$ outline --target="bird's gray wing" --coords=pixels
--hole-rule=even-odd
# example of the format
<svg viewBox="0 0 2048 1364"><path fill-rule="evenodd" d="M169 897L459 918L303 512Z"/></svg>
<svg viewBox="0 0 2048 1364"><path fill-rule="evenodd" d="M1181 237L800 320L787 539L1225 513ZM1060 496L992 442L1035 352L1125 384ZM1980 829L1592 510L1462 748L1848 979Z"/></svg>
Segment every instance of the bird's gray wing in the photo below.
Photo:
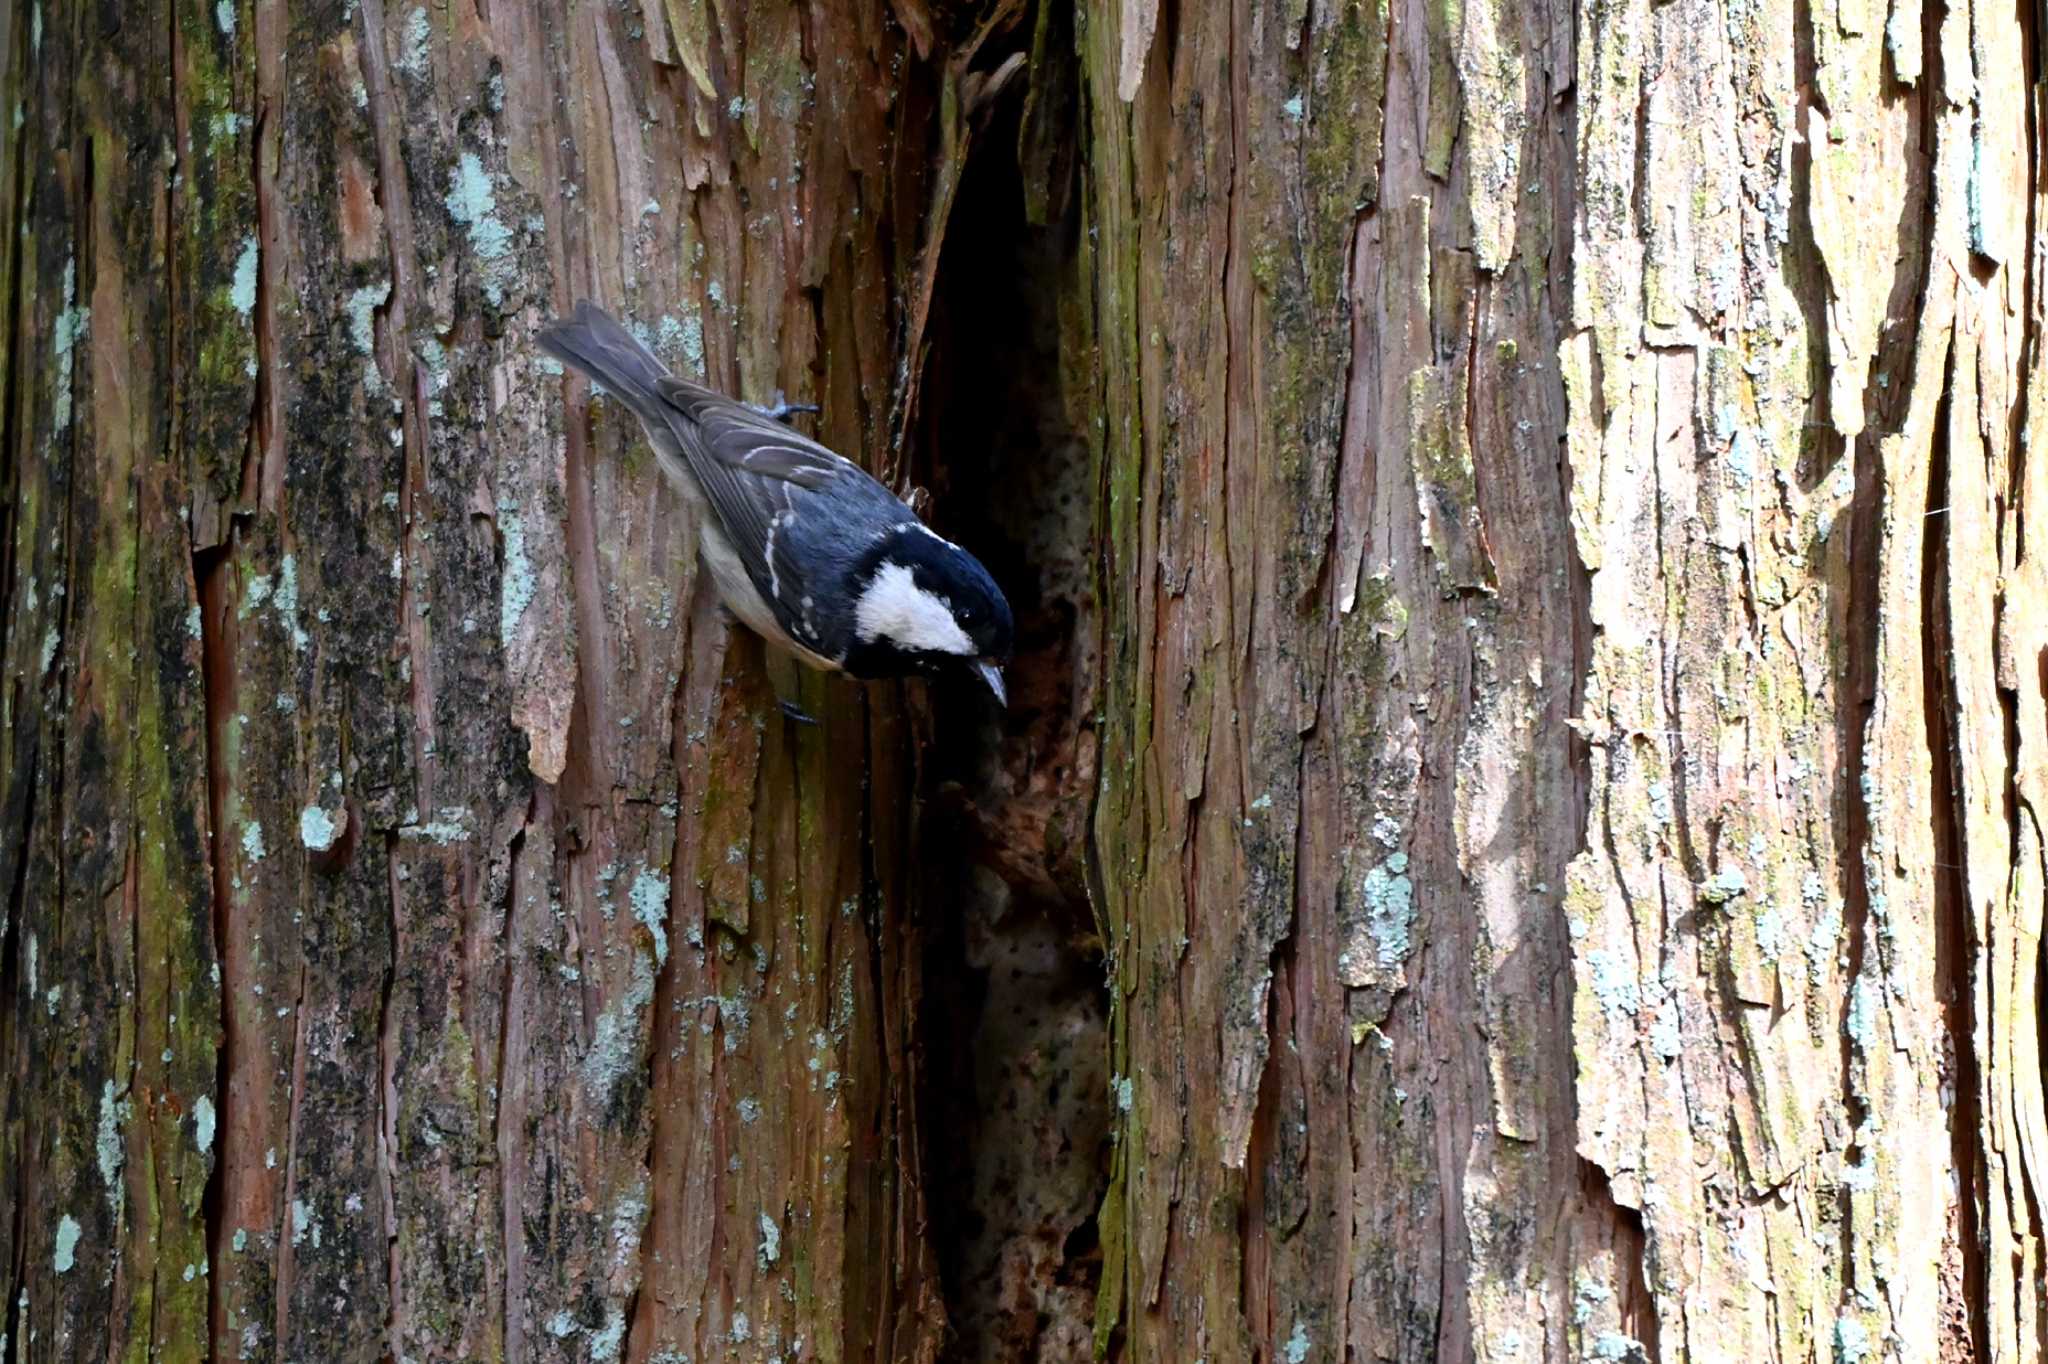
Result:
<svg viewBox="0 0 2048 1364"><path fill-rule="evenodd" d="M667 376L656 385L663 400L685 414L697 427L705 456L744 473L790 483L812 491L850 473L866 476L849 461L763 412L686 380Z"/></svg>
<svg viewBox="0 0 2048 1364"><path fill-rule="evenodd" d="M907 507L857 465L755 409L683 379L668 376L655 386L663 402L682 419L675 423L692 474L758 588L788 628L801 637L817 640L821 626L803 619L807 602L833 591L868 537L853 528L881 529L913 518Z"/></svg>
<svg viewBox="0 0 2048 1364"><path fill-rule="evenodd" d="M856 465L753 408L672 374L641 343L604 311L582 301L571 317L545 327L538 339L542 348L601 383L635 412L662 462L681 465L674 473L694 484L753 584L786 628L822 654L844 649L842 612L835 610L843 581L874 531L914 519L908 508Z"/></svg>

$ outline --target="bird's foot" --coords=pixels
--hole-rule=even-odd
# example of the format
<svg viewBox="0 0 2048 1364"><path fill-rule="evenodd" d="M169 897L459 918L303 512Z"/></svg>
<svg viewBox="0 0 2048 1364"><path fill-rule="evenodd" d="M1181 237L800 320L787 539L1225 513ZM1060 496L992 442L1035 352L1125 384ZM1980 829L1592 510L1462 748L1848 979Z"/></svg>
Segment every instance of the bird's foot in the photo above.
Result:
<svg viewBox="0 0 2048 1364"><path fill-rule="evenodd" d="M802 413L816 414L821 410L817 404L792 404L787 402L782 391L778 389L774 392L772 405L746 404L750 408L773 420L788 424L796 414Z"/></svg>
<svg viewBox="0 0 2048 1364"><path fill-rule="evenodd" d="M819 723L817 719L799 707L794 701L778 698L778 706L784 716L796 723L815 726Z"/></svg>

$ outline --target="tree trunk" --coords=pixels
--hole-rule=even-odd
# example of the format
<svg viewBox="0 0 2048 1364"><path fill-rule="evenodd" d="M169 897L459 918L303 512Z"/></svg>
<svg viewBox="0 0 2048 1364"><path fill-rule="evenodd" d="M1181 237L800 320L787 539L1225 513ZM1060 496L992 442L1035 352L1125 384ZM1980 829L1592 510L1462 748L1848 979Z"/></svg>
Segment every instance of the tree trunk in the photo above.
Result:
<svg viewBox="0 0 2048 1364"><path fill-rule="evenodd" d="M0 623L1 1245L10 1358L784 1360L2039 1359L2046 1344L2039 982L2048 781L2047 496L2039 17L2030 6L1434 5L1084 3L716 5L224 1L169 11L40 0L0 25L5 623ZM536 327L583 295L622 311L674 367L748 397L819 401L818 436L934 502L933 521L986 556L1019 608L1013 708L1000 724L968 696L806 674L723 621L636 427L533 350Z"/></svg>
<svg viewBox="0 0 2048 1364"><path fill-rule="evenodd" d="M1132 4L1086 14L1088 264L1098 302L1107 534L1103 778L1096 830L1111 954L1119 1129L1099 1338L1133 1359L2026 1359L2046 1345L2038 1013L2048 661L2043 440L2039 30L2030 6L1428 5Z"/></svg>
<svg viewBox="0 0 2048 1364"><path fill-rule="evenodd" d="M825 438L893 476L908 442L898 353L917 353L933 186L963 151L939 142L962 73L928 20L906 28L853 3L728 15L694 4L577 8L225 1L167 12L42 3L8 20L10 370L5 752L9 1108L5 1144L10 1337L22 1357L463 1358L716 1358L727 1348L866 1360L931 1357L941 1321L917 1142L914 754L899 693L804 678L726 629L694 579L694 547L631 424L586 402L530 344L536 326L583 294L623 307L674 365L747 395L821 400ZM775 689L823 717L813 730L782 722Z"/></svg>

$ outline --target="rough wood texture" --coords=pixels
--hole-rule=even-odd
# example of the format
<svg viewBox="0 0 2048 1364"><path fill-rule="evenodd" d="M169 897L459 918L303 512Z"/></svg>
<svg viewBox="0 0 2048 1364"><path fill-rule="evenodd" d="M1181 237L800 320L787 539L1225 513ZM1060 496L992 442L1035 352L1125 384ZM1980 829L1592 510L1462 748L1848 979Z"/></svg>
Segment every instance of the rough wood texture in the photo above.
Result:
<svg viewBox="0 0 2048 1364"><path fill-rule="evenodd" d="M915 763L897 693L802 678L725 629L692 581L692 545L635 432L531 349L536 325L584 293L621 307L676 366L747 394L821 400L824 435L889 475L901 472L922 240L939 238L932 175L965 155L967 122L939 149L935 108L957 99L968 50L862 5L757 8L259 3L116 8L44 2L6 19L9 472L4 780L8 1103L3 1148L9 1348L22 1358L713 1359L728 1351L832 1359L931 1358L941 1325L916 1138ZM797 730L776 714L770 681L826 720Z"/></svg>
<svg viewBox="0 0 2048 1364"><path fill-rule="evenodd" d="M2040 935L2048 885L2048 492L2040 16L2032 6L1614 0L992 4L222 0L172 9L35 0L0 21L4 508L0 515L0 1255L7 1359L1008 1360L1254 1361L2040 1359L2045 1333ZM620 308L673 364L749 396L821 401L819 433L990 546L1023 627L1008 728L948 700L804 675L721 623L638 432L531 350L539 322L585 294ZM778 692L825 721L785 724Z"/></svg>
<svg viewBox="0 0 2048 1364"><path fill-rule="evenodd" d="M2038 33L2032 8L1671 4L1160 5L1108 0L1081 8L1085 247L1104 422L1105 737L1097 835L1108 945L1117 966L1113 1063L1120 1118L1097 1341L1120 1357L1154 1360L2039 1358L2044 1132L2037 1030L2044 674L2041 425Z"/></svg>

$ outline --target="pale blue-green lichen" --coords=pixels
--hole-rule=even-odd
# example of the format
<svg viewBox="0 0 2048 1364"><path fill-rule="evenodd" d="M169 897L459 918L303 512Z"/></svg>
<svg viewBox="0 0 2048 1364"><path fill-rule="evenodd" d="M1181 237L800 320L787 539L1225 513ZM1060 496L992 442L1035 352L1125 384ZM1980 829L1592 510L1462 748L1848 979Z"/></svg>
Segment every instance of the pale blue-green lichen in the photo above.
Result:
<svg viewBox="0 0 2048 1364"><path fill-rule="evenodd" d="M1816 984L1825 976L1828 966L1834 959L1843 924L1839 907L1828 906L1818 917L1806 943L1810 979Z"/></svg>
<svg viewBox="0 0 2048 1364"><path fill-rule="evenodd" d="M1732 481L1739 487L1747 488L1759 473L1758 445L1754 437L1747 429L1736 431L1729 445L1725 460Z"/></svg>
<svg viewBox="0 0 2048 1364"><path fill-rule="evenodd" d="M1612 1361L1643 1359L1647 1357L1644 1346L1635 1339L1615 1331L1606 1331L1597 1336L1592 1346L1594 1358Z"/></svg>
<svg viewBox="0 0 2048 1364"><path fill-rule="evenodd" d="M605 1324L601 1329L591 1333L589 1356L594 1361L616 1360L622 1347L625 1330L625 1320L623 1306L616 1302L608 1304Z"/></svg>
<svg viewBox="0 0 2048 1364"><path fill-rule="evenodd" d="M302 1200L294 1200L291 1205L292 1219L292 1243L297 1246L309 1239L316 1249L322 1246L323 1229L308 1203Z"/></svg>
<svg viewBox="0 0 2048 1364"><path fill-rule="evenodd" d="M297 616L298 600L295 557L287 553L280 561L277 582L272 599L273 606L295 649L303 650L308 642L308 636L301 627Z"/></svg>
<svg viewBox="0 0 2048 1364"><path fill-rule="evenodd" d="M404 29L400 53L394 63L398 70L416 79L424 79L429 73L431 26L425 7L415 7L408 16Z"/></svg>
<svg viewBox="0 0 2048 1364"><path fill-rule="evenodd" d="M1651 1048L1663 1060L1675 1060L1682 1052L1680 1017L1677 1000L1674 995L1667 995L1658 1006L1654 1015L1650 1033Z"/></svg>
<svg viewBox="0 0 2048 1364"><path fill-rule="evenodd" d="M351 292L346 303L351 338L358 350L367 355L372 353L374 345L374 312L390 298L391 286L388 278L378 283L362 286Z"/></svg>
<svg viewBox="0 0 2048 1364"><path fill-rule="evenodd" d="M1699 888L1699 899L1710 904L1723 904L1744 894L1748 888L1741 868L1732 865L1719 871Z"/></svg>
<svg viewBox="0 0 2048 1364"><path fill-rule="evenodd" d="M430 335L419 341L416 352L422 366L428 375L430 391L438 392L446 388L450 380L449 362L446 349L438 339Z"/></svg>
<svg viewBox="0 0 2048 1364"><path fill-rule="evenodd" d="M125 1144L122 1130L132 1115L132 1103L120 1097L113 1080L106 1080L103 1084L96 1144L97 1162L110 1206L117 1222L122 1211L124 1190L120 1177L125 1159Z"/></svg>
<svg viewBox="0 0 2048 1364"><path fill-rule="evenodd" d="M237 13L234 0L217 0L215 7L215 18L221 32L231 43L235 37L237 25Z"/></svg>
<svg viewBox="0 0 2048 1364"><path fill-rule="evenodd" d="M759 1217L761 1238L758 1250L758 1262L763 1269L769 1268L780 1259L781 1233L778 1223L766 1210Z"/></svg>
<svg viewBox="0 0 2048 1364"><path fill-rule="evenodd" d="M654 942L657 966L665 964L668 948L665 924L670 888L668 877L644 866L637 876L628 895L634 916L646 927Z"/></svg>
<svg viewBox="0 0 2048 1364"><path fill-rule="evenodd" d="M1287 1364L1303 1364L1310 1352L1311 1342L1304 1323L1298 1317L1294 1322L1292 1332L1283 1347L1283 1357Z"/></svg>
<svg viewBox="0 0 2048 1364"><path fill-rule="evenodd" d="M55 360L52 403L54 429L60 433L70 426L73 407L72 372L73 367L72 352L89 331L91 308L77 304L76 268L75 260L67 258L63 279L63 305L53 324L52 343Z"/></svg>
<svg viewBox="0 0 2048 1364"><path fill-rule="evenodd" d="M1775 905L1762 905L1757 908L1755 915L1755 930L1759 955L1767 962L1775 962L1782 950L1784 930L1783 918Z"/></svg>
<svg viewBox="0 0 2048 1364"><path fill-rule="evenodd" d="M1381 864L1369 870L1362 884L1362 895L1367 911L1367 925L1374 941L1378 963L1384 970L1399 967L1412 948L1412 929L1415 918L1413 882L1406 872L1409 860L1406 852L1394 852Z"/></svg>
<svg viewBox="0 0 2048 1364"><path fill-rule="evenodd" d="M1894 3L1885 29L1886 47L1891 57L1894 73L1902 86L1913 87L1922 75L1922 54L1923 38L1920 28L1921 7Z"/></svg>
<svg viewBox="0 0 2048 1364"><path fill-rule="evenodd" d="M1846 1023L1846 1030L1850 1038L1867 1051L1876 1042L1875 1019L1875 1000L1866 980L1859 977L1852 987Z"/></svg>
<svg viewBox="0 0 2048 1364"><path fill-rule="evenodd" d="M744 1124L751 1124L759 1119L762 1111L760 1103L755 1099L749 1096L740 1098L737 1104L738 1115Z"/></svg>
<svg viewBox="0 0 2048 1364"><path fill-rule="evenodd" d="M193 1129L195 1146L202 1155L210 1154L216 1133L216 1112L210 1097L201 1094L195 1100L192 1107Z"/></svg>
<svg viewBox="0 0 2048 1364"><path fill-rule="evenodd" d="M237 613L239 619L245 619L268 601L273 588L272 578L267 574L252 577L245 588L244 596Z"/></svg>
<svg viewBox="0 0 2048 1364"><path fill-rule="evenodd" d="M1874 774L1867 769L1862 775L1860 785L1868 815L1869 834L1868 839L1868 853L1871 858L1881 858L1887 853L1887 840L1884 833L1886 805L1884 793Z"/></svg>
<svg viewBox="0 0 2048 1364"><path fill-rule="evenodd" d="M442 846L469 840L472 835L469 825L474 816L467 807L441 807L436 819L422 823L418 819L416 810L400 827L398 831L401 837L422 838Z"/></svg>
<svg viewBox="0 0 2048 1364"><path fill-rule="evenodd" d="M332 847L337 833L337 823L326 811L316 804L310 804L302 810L300 818L300 837L303 846L313 851L326 851Z"/></svg>
<svg viewBox="0 0 2048 1364"><path fill-rule="evenodd" d="M1621 1015L1632 1016L1638 1013L1641 1005L1641 990L1631 965L1618 954L1602 949L1596 949L1587 955L1592 974L1592 987L1600 1008L1611 1023Z"/></svg>
<svg viewBox="0 0 2048 1364"><path fill-rule="evenodd" d="M680 320L665 315L658 326L658 334L664 350L679 354L690 368L700 377L705 374L704 333L701 319L693 312L687 312Z"/></svg>
<svg viewBox="0 0 2048 1364"><path fill-rule="evenodd" d="M1834 1355L1836 1364L1857 1364L1870 1354L1870 1339L1868 1329L1859 1321L1847 1315L1838 1316L1834 1331Z"/></svg>
<svg viewBox="0 0 2048 1364"><path fill-rule="evenodd" d="M235 264L229 294L231 305L244 320L251 319L257 300L258 270L260 250L256 237L252 235L246 238Z"/></svg>
<svg viewBox="0 0 2048 1364"><path fill-rule="evenodd" d="M468 239L479 264L480 283L486 298L494 307L503 303L503 286L510 272L511 232L495 215L495 192L491 178L476 154L464 151L460 157L444 202L453 220L466 228Z"/></svg>
<svg viewBox="0 0 2048 1364"><path fill-rule="evenodd" d="M500 501L498 523L504 543L504 567L501 579L500 642L509 648L522 616L534 597L536 588L534 571L525 551L523 521L514 504Z"/></svg>
<svg viewBox="0 0 2048 1364"><path fill-rule="evenodd" d="M1612 1290L1585 1271L1581 1271L1574 1284L1572 1319L1575 1325L1584 1326L1590 1322L1598 1306L1612 1298Z"/></svg>
<svg viewBox="0 0 2048 1364"><path fill-rule="evenodd" d="M611 1230L615 1263L622 1265L632 1262L637 1255L649 1208L646 1180L642 1177L635 1179L619 1196L612 1209Z"/></svg>
<svg viewBox="0 0 2048 1364"><path fill-rule="evenodd" d="M263 832L259 822L252 820L244 825L241 842L245 855L253 862L260 862L266 854Z"/></svg>
<svg viewBox="0 0 2048 1364"><path fill-rule="evenodd" d="M82 1235L82 1228L79 1222L68 1214L61 1216L55 1235L53 1250L53 1269L58 1274L67 1273L75 1264L76 1250Z"/></svg>
<svg viewBox="0 0 2048 1364"><path fill-rule="evenodd" d="M638 1064L638 1030L635 1025L654 994L655 976L649 956L635 951L626 992L618 1002L599 1016L592 1040L581 1067L586 1086L601 1103L608 1103L619 1081Z"/></svg>

